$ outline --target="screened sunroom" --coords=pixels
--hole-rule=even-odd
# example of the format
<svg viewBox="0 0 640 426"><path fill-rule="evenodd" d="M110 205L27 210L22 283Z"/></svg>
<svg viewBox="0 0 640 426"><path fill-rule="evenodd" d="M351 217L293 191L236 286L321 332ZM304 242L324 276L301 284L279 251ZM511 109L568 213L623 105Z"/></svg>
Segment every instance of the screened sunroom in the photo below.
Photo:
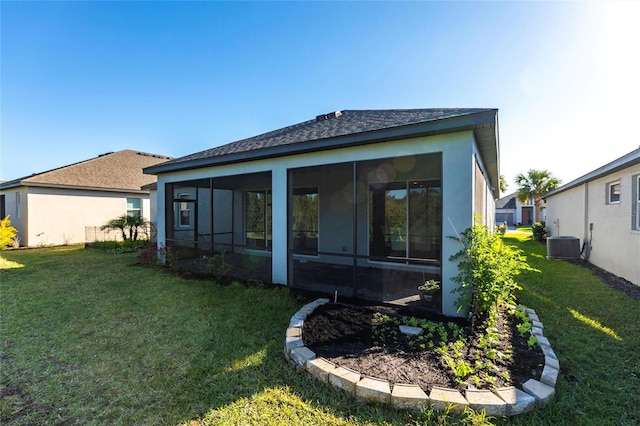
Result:
<svg viewBox="0 0 640 426"><path fill-rule="evenodd" d="M310 121L171 161L145 171L158 174L158 243L167 246L181 264L206 269L207 259L221 255L231 267L229 275L248 280L277 283L334 297L407 305L420 303L418 287L430 278L442 282L434 310L455 316L453 289L457 286L451 279L457 272L449 257L460 249L451 236L473 224L478 217L490 226L494 216L492 208L497 178L496 110L434 110L347 111L319 117Z"/></svg>

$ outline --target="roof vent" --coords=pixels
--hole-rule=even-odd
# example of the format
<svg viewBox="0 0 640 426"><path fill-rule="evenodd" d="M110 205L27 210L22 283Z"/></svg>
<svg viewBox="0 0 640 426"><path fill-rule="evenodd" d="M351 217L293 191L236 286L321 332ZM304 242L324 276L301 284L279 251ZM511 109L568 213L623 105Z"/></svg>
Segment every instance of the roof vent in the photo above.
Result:
<svg viewBox="0 0 640 426"><path fill-rule="evenodd" d="M342 112L338 110L339 111L331 112L329 113L316 116L316 121L322 121L340 117L342 114Z"/></svg>

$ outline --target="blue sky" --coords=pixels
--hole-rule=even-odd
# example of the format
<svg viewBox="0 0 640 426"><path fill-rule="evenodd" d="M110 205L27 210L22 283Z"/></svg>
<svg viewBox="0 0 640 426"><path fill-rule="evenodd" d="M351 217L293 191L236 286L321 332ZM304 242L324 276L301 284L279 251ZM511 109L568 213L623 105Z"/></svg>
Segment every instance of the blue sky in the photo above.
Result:
<svg viewBox="0 0 640 426"><path fill-rule="evenodd" d="M0 90L0 179L8 180L87 159L106 152L131 149L178 157L306 120L332 110L449 107L487 107L499 109L501 172L515 191L514 176L531 168L546 169L566 183L639 147L640 141L636 128L640 87L637 42L640 38L640 2L128 2L1 2L0 7Z"/></svg>

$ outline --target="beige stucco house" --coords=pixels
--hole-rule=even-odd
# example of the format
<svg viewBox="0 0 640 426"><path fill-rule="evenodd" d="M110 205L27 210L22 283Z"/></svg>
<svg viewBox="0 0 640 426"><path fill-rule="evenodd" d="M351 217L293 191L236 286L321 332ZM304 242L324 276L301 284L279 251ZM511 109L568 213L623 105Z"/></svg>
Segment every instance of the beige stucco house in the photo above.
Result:
<svg viewBox="0 0 640 426"><path fill-rule="evenodd" d="M232 274L243 278L282 284L339 298L354 298L407 305L420 302L417 287L430 277L442 282L442 290L434 310L456 316L453 276L458 274L457 263L448 259L462 247L451 237L471 226L477 218L492 228L495 220L495 200L499 192L498 112L493 108L447 108L442 109L378 110L350 110L327 113L297 124L148 167L144 171L157 176L157 239L159 245L168 247L181 262L191 262L223 252L227 261L233 265Z"/></svg>
<svg viewBox="0 0 640 426"><path fill-rule="evenodd" d="M547 205L546 212L548 232L550 236L572 236L581 239L582 257L595 265L640 286L640 148L639 148L545 195Z"/></svg>
<svg viewBox="0 0 640 426"><path fill-rule="evenodd" d="M52 170L0 183L0 213L2 217L10 215L11 224L18 229L21 246L59 245L85 242L86 230L98 228L109 220L127 213L139 213L148 220L150 216L150 203L149 190L141 187L155 182L155 177L143 174L141 169L167 161L169 157L127 150L102 155L98 157Z"/></svg>

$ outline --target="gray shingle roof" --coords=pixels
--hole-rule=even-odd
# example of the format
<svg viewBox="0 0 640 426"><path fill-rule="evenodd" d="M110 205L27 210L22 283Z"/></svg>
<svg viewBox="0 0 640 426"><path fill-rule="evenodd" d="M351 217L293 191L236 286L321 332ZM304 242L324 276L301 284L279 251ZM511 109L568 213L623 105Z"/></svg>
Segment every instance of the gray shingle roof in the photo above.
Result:
<svg viewBox="0 0 640 426"><path fill-rule="evenodd" d="M314 119L175 159L154 167L150 167L144 172L153 174L241 161L285 155L351 145L418 136L422 134L434 134L460 130L462 126L471 130L482 121L495 123L498 110L485 108L440 108L436 109L371 110L348 110L320 115ZM431 124L429 128L423 126Z"/></svg>
<svg viewBox="0 0 640 426"><path fill-rule="evenodd" d="M170 157L138 152L131 150L124 150L112 153L105 154L95 158L55 169L9 181L0 184L0 190L18 186L42 186L46 187L87 188L114 191L120 190L127 191L140 191L142 186L155 182L156 178L142 173L142 169L167 161Z"/></svg>
<svg viewBox="0 0 640 426"><path fill-rule="evenodd" d="M495 201L496 206L494 206L498 209L516 209L516 193L512 193L507 195Z"/></svg>

